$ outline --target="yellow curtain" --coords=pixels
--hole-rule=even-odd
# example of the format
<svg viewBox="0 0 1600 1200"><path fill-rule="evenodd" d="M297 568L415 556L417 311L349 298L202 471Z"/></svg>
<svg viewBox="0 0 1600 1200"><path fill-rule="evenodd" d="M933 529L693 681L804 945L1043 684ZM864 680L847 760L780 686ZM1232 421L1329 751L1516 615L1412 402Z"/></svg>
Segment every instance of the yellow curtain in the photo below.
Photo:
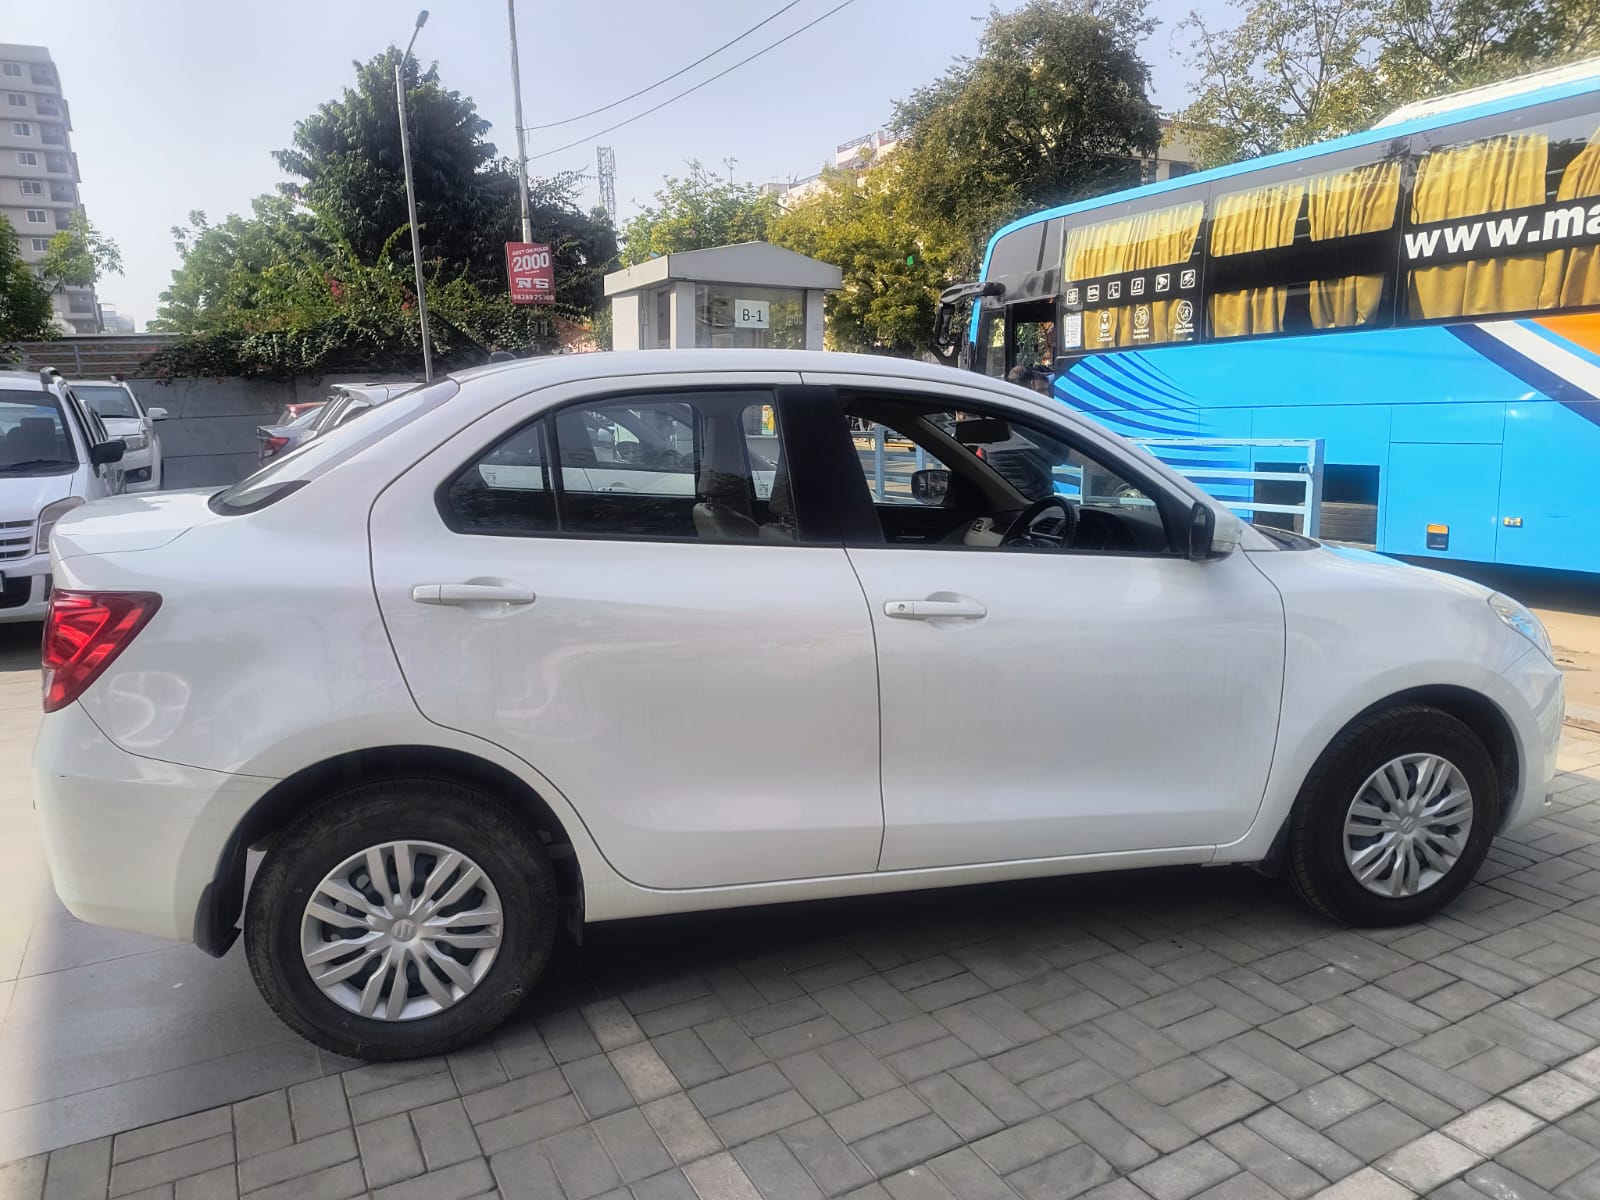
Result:
<svg viewBox="0 0 1600 1200"><path fill-rule="evenodd" d="M1071 281L1187 263L1193 255L1204 205L1196 201L1069 230L1064 253L1065 277ZM1193 336L1178 331L1182 324L1177 301L1122 296L1118 304L1084 310L1084 347L1091 349L1159 343ZM1149 311L1148 338L1136 324L1136 308L1147 303Z"/></svg>
<svg viewBox="0 0 1600 1200"><path fill-rule="evenodd" d="M1546 309L1600 304L1600 246L1582 246L1551 251L1546 255L1539 307ZM1600 197L1600 129L1597 129L1580 152L1563 172L1557 194L1558 202ZM1585 212L1585 223L1591 218Z"/></svg>
<svg viewBox="0 0 1600 1200"><path fill-rule="evenodd" d="M1311 239L1315 241L1379 232L1394 227L1400 192L1400 162L1391 161L1365 165L1351 170L1324 175L1309 181L1308 213ZM1383 295L1382 275L1363 275L1311 281L1309 299L1312 327L1319 329L1365 325L1374 315Z"/></svg>
<svg viewBox="0 0 1600 1200"><path fill-rule="evenodd" d="M1262 251L1290 245L1307 187L1302 181L1231 193L1217 199L1211 227L1210 254L1217 257ZM1220 338L1282 331L1288 289L1280 286L1266 286L1237 292L1212 295L1209 306L1212 332Z"/></svg>
<svg viewBox="0 0 1600 1200"><path fill-rule="evenodd" d="M1268 286L1214 294L1210 297L1209 308L1212 332L1219 337L1232 337L1281 332L1289 289L1278 286Z"/></svg>
<svg viewBox="0 0 1600 1200"><path fill-rule="evenodd" d="M1422 158L1412 191L1412 222L1427 223L1540 204L1545 200L1548 153L1548 135L1531 133L1500 136L1462 146L1431 152ZM1545 272L1545 254L1496 257L1482 261L1413 269L1409 300L1412 317L1434 318L1531 309L1538 303Z"/></svg>
<svg viewBox="0 0 1600 1200"><path fill-rule="evenodd" d="M1212 223L1210 252L1213 257L1260 251L1289 245L1293 241L1294 230L1306 189L1302 181L1227 194L1217 200Z"/></svg>

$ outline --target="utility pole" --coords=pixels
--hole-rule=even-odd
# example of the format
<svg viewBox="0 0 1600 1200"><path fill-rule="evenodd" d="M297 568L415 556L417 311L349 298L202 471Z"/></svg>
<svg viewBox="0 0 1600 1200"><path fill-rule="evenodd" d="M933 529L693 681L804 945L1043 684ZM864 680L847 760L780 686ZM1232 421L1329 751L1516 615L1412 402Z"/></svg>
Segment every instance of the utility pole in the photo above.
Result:
<svg viewBox="0 0 1600 1200"><path fill-rule="evenodd" d="M416 39L428 16L427 10L421 10L417 16L413 33L404 53L395 68L395 76L405 183L414 262L417 300L423 354L425 381L430 383L434 380L422 257L409 136L404 68Z"/></svg>
<svg viewBox="0 0 1600 1200"><path fill-rule="evenodd" d="M507 0L510 46L511 69L513 86L514 110L518 156L518 175L521 218L521 240L525 243L532 242L526 148L521 93L515 8L515 0Z"/></svg>

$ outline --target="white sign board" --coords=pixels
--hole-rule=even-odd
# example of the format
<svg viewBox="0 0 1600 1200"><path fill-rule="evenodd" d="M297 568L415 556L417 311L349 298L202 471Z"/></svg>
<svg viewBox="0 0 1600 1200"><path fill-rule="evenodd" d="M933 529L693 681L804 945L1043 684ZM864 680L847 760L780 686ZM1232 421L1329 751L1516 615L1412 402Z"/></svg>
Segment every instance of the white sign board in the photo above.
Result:
<svg viewBox="0 0 1600 1200"><path fill-rule="evenodd" d="M769 325L769 300L751 300L734 298L733 302L734 328L768 329Z"/></svg>

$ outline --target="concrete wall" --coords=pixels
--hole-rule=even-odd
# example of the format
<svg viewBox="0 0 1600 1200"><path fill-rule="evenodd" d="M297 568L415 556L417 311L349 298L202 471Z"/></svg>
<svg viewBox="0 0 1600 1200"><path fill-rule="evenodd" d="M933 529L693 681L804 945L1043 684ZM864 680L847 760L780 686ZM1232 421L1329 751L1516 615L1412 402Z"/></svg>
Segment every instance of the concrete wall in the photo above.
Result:
<svg viewBox="0 0 1600 1200"><path fill-rule="evenodd" d="M166 408L170 417L159 425L164 460L163 484L166 489L231 484L254 469L258 460L257 426L273 423L287 403L322 400L333 382L385 382L410 378L402 376L329 377L318 381L261 382L236 379L182 379L164 383L150 379L130 379L133 390L146 405Z"/></svg>

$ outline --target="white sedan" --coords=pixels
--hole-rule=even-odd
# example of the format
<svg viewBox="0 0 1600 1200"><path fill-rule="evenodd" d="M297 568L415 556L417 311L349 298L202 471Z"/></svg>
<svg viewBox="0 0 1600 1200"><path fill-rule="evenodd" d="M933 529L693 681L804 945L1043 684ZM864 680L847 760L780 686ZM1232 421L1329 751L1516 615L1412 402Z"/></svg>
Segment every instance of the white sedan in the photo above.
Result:
<svg viewBox="0 0 1600 1200"><path fill-rule="evenodd" d="M488 366L422 386L224 489L114 499L65 516L53 535L43 723L34 758L38 808L58 894L82 919L189 940L220 956L240 932L256 982L287 1024L324 1047L370 1060L442 1053L492 1030L530 991L562 925L673 912L1164 864L1264 864L1331 917L1363 925L1416 921L1447 903L1473 878L1494 835L1546 812L1562 716L1562 684L1541 625L1517 603L1473 584L1244 524L1180 476L1045 397L982 376L878 358L795 352L717 350L573 356ZM919 452L920 469L889 480L856 450L850 429L865 421ZM1084 486L1025 496L983 453L1000 445ZM246 851L266 850L246 895Z"/></svg>

